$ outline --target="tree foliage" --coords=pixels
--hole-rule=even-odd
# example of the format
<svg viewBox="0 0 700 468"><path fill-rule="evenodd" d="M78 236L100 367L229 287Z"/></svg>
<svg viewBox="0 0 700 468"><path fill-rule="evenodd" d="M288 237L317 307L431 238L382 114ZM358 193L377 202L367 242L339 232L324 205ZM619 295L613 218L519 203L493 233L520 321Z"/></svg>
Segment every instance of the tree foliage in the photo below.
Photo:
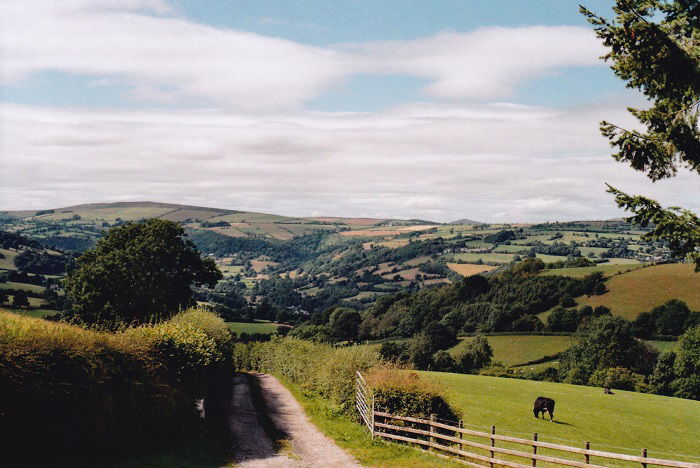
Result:
<svg viewBox="0 0 700 468"><path fill-rule="evenodd" d="M645 110L629 108L645 130L628 130L606 121L601 122L601 132L618 151L612 156L618 161L627 163L634 169L645 173L653 181L673 177L681 167L700 174L700 132L698 128L698 118L700 110L700 3L688 0L618 0L613 8L616 16L613 20L606 19L581 6L581 11L594 26L598 36L610 50L603 58L610 63L616 75L627 82L627 87L639 89L652 103L652 107ZM614 195L618 206L635 214L629 220L644 225L650 224L654 226L646 239L665 239L677 255L687 257L696 263L696 271L700 271L700 221L694 213L677 207L663 208L656 201L640 196L630 196L610 186L608 191Z"/></svg>
<svg viewBox="0 0 700 468"><path fill-rule="evenodd" d="M129 223L113 228L89 250L76 260L76 266L68 275L65 281L66 292L73 304L73 309L78 317L88 323L105 322L132 322L139 323L158 318L167 318L191 304L193 293L191 285L214 285L222 276L212 259L202 259L193 243L183 238L184 232L180 226L170 221L158 219L150 219L141 223Z"/></svg>

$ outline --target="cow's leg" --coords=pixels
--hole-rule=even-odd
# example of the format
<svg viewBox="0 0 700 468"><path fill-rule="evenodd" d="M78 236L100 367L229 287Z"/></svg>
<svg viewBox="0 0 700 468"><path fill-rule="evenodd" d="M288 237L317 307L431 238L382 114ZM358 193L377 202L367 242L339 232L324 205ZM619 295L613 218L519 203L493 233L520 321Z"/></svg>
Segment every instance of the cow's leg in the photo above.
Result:
<svg viewBox="0 0 700 468"><path fill-rule="evenodd" d="M548 413L550 418L550 422L553 422L553 412L548 410Z"/></svg>

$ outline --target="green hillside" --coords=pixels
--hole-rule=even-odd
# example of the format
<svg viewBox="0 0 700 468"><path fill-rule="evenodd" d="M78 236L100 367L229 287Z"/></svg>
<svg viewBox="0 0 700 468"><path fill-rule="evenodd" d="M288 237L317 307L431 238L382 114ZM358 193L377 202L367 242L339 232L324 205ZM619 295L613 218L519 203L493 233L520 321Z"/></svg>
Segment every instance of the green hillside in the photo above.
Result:
<svg viewBox="0 0 700 468"><path fill-rule="evenodd" d="M571 336L548 336L516 335L507 335L503 336L488 336L486 337L494 352L493 361L499 361L508 366L516 366L559 353L570 347L573 344ZM466 348L468 344L475 338L468 337L463 339L455 346L449 350L450 354L457 355Z"/></svg>
<svg viewBox="0 0 700 468"><path fill-rule="evenodd" d="M615 276L606 281L606 285L609 291L603 295L580 298L578 302L583 305L597 306L602 305L609 307L615 315L620 315L628 319L634 319L639 313L648 311L674 298L679 299L687 303L691 310L700 310L700 273L695 273L692 264L663 264L637 270Z"/></svg>
<svg viewBox="0 0 700 468"><path fill-rule="evenodd" d="M700 458L685 458L669 454L682 454L700 457L700 447L697 442L700 425L700 402L690 400L616 390L614 395L605 395L601 388L554 383L448 373L420 372L421 375L444 385L453 404L462 409L465 427L486 431L494 424L499 434L528 438L537 431L539 440L570 445L583 448L585 441L590 441L591 449L624 453L639 454L642 448L648 448L649 456L699 462ZM541 419L535 419L532 412L533 402L538 395L553 398L556 402L554 423ZM592 458L591 463L609 465L611 461ZM552 454L544 449L541 454Z"/></svg>

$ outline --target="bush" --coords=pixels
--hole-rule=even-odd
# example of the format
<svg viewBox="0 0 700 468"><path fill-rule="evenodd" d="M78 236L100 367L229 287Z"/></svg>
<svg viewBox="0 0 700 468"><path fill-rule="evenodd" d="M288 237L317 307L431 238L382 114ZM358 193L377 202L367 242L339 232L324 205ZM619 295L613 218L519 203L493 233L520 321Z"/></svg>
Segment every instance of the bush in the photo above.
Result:
<svg viewBox="0 0 700 468"><path fill-rule="evenodd" d="M588 384L594 386L624 390L634 391L638 387L642 387L644 383L644 376L633 372L628 369L620 367L611 367L613 368L600 369L593 373L590 378Z"/></svg>
<svg viewBox="0 0 700 468"><path fill-rule="evenodd" d="M451 406L444 395L444 389L437 384L424 381L414 372L403 371L392 367L375 367L367 374L366 379L373 392L375 402L375 406L378 410L397 415L410 416L429 420L431 414L436 414L438 418L451 421L458 421L461 416L460 412Z"/></svg>
<svg viewBox="0 0 700 468"><path fill-rule="evenodd" d="M205 398L208 414L215 414L210 405L225 400L227 378L223 377L230 364L230 335L224 322L209 312L189 310L160 325L131 328L119 333L110 333L87 330L71 325L0 313L0 403L1 425L0 451L10 457L31 454L38 456L102 450L127 446L133 448L173 440L187 433L198 424L195 400Z"/></svg>

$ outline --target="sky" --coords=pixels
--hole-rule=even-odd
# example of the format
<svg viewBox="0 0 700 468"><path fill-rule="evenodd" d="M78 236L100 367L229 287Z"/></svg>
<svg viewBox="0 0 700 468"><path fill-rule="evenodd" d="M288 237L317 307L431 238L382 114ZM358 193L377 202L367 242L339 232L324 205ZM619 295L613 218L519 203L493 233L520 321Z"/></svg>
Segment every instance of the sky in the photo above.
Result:
<svg viewBox="0 0 700 468"><path fill-rule="evenodd" d="M580 13L576 0L440 0L278 0L61 0L0 0L0 165L0 210L45 209L90 202L157 201L298 216L332 216L427 219L444 222L465 218L489 222L533 222L612 218L624 215L605 191L606 182L630 193L652 196L662 203L700 210L698 179L684 170L672 179L654 183L611 157L612 150L597 128L603 119L634 129L636 124L625 108L646 106L642 95L626 87L600 58L606 51ZM610 17L612 0L585 0L587 8Z"/></svg>

